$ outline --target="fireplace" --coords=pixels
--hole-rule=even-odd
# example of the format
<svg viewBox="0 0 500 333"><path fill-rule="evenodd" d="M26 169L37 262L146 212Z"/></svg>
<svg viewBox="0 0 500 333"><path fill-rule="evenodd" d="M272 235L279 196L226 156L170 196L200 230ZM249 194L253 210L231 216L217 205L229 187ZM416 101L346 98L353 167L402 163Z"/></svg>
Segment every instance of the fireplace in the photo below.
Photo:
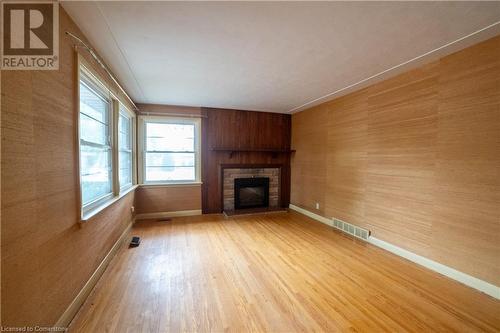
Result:
<svg viewBox="0 0 500 333"><path fill-rule="evenodd" d="M232 165L230 166L224 166L221 171L222 181L222 192L223 210L227 213L233 214L238 211L243 214L243 206L259 204L259 208L250 208L250 210L264 210L269 209L274 210L280 208L280 186L281 168L273 165L269 167L255 167L244 165ZM269 189L264 191L268 193L268 199L267 204L261 200L251 200L255 202L246 202L238 208L236 205L236 195L240 193L240 189L236 190L236 179L249 179L250 184L259 182L258 178L264 178L268 179L267 184L263 184ZM263 189L256 189L246 185L245 181L241 184L251 189L243 192L243 196L250 194L255 199L258 197L262 198Z"/></svg>
<svg viewBox="0 0 500 333"><path fill-rule="evenodd" d="M265 177L254 177L250 178L234 178L234 205L235 209L253 208L264 207L269 207L269 178Z"/></svg>

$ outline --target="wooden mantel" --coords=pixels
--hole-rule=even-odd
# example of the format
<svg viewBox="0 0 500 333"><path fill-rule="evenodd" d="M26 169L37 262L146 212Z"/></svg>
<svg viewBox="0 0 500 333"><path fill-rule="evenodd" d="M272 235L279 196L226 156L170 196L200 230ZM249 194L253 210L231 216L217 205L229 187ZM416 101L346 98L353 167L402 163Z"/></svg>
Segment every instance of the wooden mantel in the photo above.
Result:
<svg viewBox="0 0 500 333"><path fill-rule="evenodd" d="M232 158L234 153L245 152L252 153L250 152L271 153L273 157L277 157L278 154L290 154L296 151L288 149L272 148L221 148L212 148L211 151L222 152L229 152L229 157Z"/></svg>

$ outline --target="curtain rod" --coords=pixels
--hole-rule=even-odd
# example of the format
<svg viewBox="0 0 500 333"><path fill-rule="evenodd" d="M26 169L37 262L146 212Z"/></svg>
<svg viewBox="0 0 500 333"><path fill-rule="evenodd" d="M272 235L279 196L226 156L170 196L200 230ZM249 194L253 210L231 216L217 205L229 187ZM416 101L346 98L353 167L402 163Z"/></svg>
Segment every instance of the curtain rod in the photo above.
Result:
<svg viewBox="0 0 500 333"><path fill-rule="evenodd" d="M188 114L178 113L158 112L143 112L139 111L138 115L147 116L169 116L176 117L195 118L209 118L205 115L199 114Z"/></svg>
<svg viewBox="0 0 500 333"><path fill-rule="evenodd" d="M82 39L70 32L66 31L65 32L66 34L75 39L80 43L88 50L91 55L104 70L127 98L131 104L132 104L136 111L139 111L139 109L127 93L114 77L114 76L104 63L93 49L85 43Z"/></svg>

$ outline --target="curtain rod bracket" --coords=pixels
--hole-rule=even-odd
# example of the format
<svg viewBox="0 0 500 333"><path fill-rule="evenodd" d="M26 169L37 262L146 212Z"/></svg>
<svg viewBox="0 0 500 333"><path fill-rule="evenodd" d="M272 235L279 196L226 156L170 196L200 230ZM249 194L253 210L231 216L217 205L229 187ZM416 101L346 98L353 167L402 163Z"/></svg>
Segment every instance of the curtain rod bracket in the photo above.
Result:
<svg viewBox="0 0 500 333"><path fill-rule="evenodd" d="M136 105L131 98L119 83L117 80L105 64L100 58L94 50L89 46L80 38L74 34L68 31L65 31L65 34L77 40L82 45L98 63L110 77L117 86L126 97L135 109L137 111L139 111L139 109ZM78 45L74 45L75 49L76 51L78 47Z"/></svg>

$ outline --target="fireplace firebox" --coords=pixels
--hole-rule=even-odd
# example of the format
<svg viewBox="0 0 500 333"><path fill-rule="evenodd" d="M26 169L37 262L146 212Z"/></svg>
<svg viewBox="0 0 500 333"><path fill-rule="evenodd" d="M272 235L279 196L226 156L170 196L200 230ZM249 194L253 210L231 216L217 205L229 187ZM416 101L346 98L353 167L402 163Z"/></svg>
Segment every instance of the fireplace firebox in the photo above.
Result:
<svg viewBox="0 0 500 333"><path fill-rule="evenodd" d="M238 178L234 179L234 205L235 209L256 208L265 207L269 207L269 178L265 177L257 177L253 178Z"/></svg>

